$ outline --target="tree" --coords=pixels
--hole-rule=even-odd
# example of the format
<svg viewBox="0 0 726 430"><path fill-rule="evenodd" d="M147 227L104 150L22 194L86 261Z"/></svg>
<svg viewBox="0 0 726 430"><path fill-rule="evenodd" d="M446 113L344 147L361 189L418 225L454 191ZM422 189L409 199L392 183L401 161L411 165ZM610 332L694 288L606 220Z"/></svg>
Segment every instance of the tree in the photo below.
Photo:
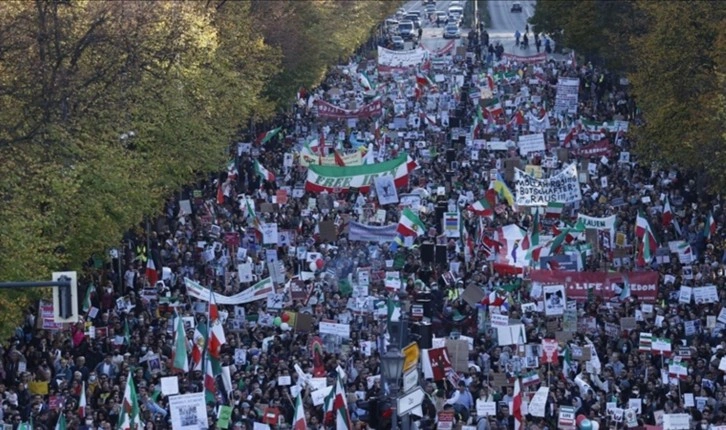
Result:
<svg viewBox="0 0 726 430"><path fill-rule="evenodd" d="M278 1L252 0L252 12L265 38L265 42L280 49L282 54L282 63L281 72L272 78L267 88L267 93L282 107L287 106L300 87L312 88L321 82L330 66L349 56L370 37L375 27L388 15L394 12L398 6L397 2L379 1L353 2L349 1L318 0L310 1ZM224 7L231 3L227 2Z"/></svg>
<svg viewBox="0 0 726 430"><path fill-rule="evenodd" d="M723 40L724 28L722 24L726 15L726 7L720 3L708 2L685 4L674 2L659 3L657 7L647 1L637 5L648 17L648 30L644 35L634 38L632 45L635 63L634 72L629 75L639 108L643 111L645 125L636 130L638 153L647 160L668 164L675 164L687 169L692 169L707 174L714 189L726 184L721 172L726 156L723 151L724 137L723 121L719 116L718 96L723 93L723 82L719 82L718 75L720 54L717 40Z"/></svg>
<svg viewBox="0 0 726 430"><path fill-rule="evenodd" d="M35 2L11 2L0 5L0 54L3 60L0 70L0 160L5 170L0 182L3 257L0 261L0 279L48 279L52 270L79 267L93 252L101 252L117 243L124 231L158 209L164 196L202 173L217 169L226 161L230 137L253 115L270 115L273 105L262 93L269 76L278 72L279 59L277 50L264 44L249 15L249 3L234 4L234 23L213 8L194 2L64 2L39 0Z"/></svg>

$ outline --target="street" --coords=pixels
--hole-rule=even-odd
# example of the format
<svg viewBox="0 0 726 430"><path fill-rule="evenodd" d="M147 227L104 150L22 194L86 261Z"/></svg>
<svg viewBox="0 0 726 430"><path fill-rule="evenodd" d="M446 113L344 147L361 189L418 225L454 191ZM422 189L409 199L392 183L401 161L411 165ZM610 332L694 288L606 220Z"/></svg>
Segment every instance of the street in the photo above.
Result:
<svg viewBox="0 0 726 430"><path fill-rule="evenodd" d="M530 41L528 49L523 49L515 46L515 33L518 29L523 35L529 18L534 14L536 0L530 0L516 1L510 0L488 1L488 7L492 25L487 30L490 37L490 43L501 42L505 52L517 55L531 55L536 54L536 48L534 44L534 35L531 31L528 35ZM448 41L442 37L443 29L424 21L423 32L423 43L427 48L434 50L445 46ZM407 11L424 11L424 7L421 1L413 1L405 4L403 9ZM453 1L437 1L436 6L437 10L447 11ZM522 7L522 12L511 12L511 5L518 2ZM469 28L461 28L462 39L468 34Z"/></svg>

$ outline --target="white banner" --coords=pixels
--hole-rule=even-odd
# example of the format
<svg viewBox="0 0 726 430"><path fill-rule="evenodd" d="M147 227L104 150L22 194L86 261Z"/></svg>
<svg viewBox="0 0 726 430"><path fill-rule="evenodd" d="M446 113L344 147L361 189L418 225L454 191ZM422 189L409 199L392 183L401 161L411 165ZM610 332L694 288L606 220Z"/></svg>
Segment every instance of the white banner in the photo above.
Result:
<svg viewBox="0 0 726 430"><path fill-rule="evenodd" d="M578 216L578 223L582 223L584 227L589 229L604 230L608 230L615 231L615 226L616 216L614 215L607 217L603 218L591 217L580 213Z"/></svg>
<svg viewBox="0 0 726 430"><path fill-rule="evenodd" d="M544 133L535 133L537 134L523 135L519 136L518 140L518 144L520 155L525 156L532 152L543 152L546 150L544 137Z"/></svg>
<svg viewBox="0 0 726 430"><path fill-rule="evenodd" d="M546 403L548 398L549 391L549 387L540 387L530 401L528 410L531 415L536 417L540 417L544 418L545 416Z"/></svg>
<svg viewBox="0 0 726 430"><path fill-rule="evenodd" d="M215 303L225 305L238 305L248 303L259 300L265 299L274 292L274 287L271 278L266 278L249 288L232 296L228 296L218 293L213 293L208 289L202 286L198 283L185 277L186 294L193 298L204 301L209 302L213 295Z"/></svg>
<svg viewBox="0 0 726 430"><path fill-rule="evenodd" d="M180 395L176 395L168 397L171 417L172 428L179 430L192 430L205 429L209 428L204 392L195 393Z"/></svg>
<svg viewBox="0 0 726 430"><path fill-rule="evenodd" d="M581 200L581 192L578 178L576 165L573 163L566 167L559 173L551 177L543 179L536 179L519 169L515 169L515 184L516 204L519 206L545 206L550 202L570 204Z"/></svg>
<svg viewBox="0 0 726 430"><path fill-rule="evenodd" d="M400 51L390 50L384 47L378 46L378 65L393 68L400 68L405 69L414 66L420 65L428 56L428 52L424 49L419 48L411 50Z"/></svg>
<svg viewBox="0 0 726 430"><path fill-rule="evenodd" d="M319 322L319 332L321 335L326 334L336 335L341 337L345 339L350 339L350 325L348 324L333 323L327 322Z"/></svg>

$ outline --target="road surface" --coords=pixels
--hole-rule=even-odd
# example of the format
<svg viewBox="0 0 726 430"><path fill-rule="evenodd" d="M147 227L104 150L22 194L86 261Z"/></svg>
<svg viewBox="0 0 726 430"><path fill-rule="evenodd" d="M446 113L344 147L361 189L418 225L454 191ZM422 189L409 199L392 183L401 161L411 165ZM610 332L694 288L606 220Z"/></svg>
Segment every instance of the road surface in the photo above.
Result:
<svg viewBox="0 0 726 430"><path fill-rule="evenodd" d="M490 28L487 29L492 43L498 41L502 43L506 53L510 53L518 55L532 55L536 54L536 48L534 42L534 35L531 31L528 34L529 42L529 46L526 50L516 46L514 33L518 30L523 36L529 19L534 13L536 0L527 0L517 1L522 7L522 12L511 12L511 6L516 1L506 0L500 0L494 1L490 0L488 3L488 8L491 20Z"/></svg>
<svg viewBox="0 0 726 430"><path fill-rule="evenodd" d="M423 23L422 44L428 49L434 51L444 47L449 41L443 38L443 25L438 29L435 24L431 24L425 16ZM407 3L401 8L407 11L419 11L425 14L425 8L422 3L422 1L412 1ZM452 0L444 1L440 0L436 2L436 10L446 12L451 4ZM462 28L461 31L462 37L466 37L468 30ZM461 43L461 38L456 42L458 47ZM407 43L407 50L412 47L410 43ZM458 2L462 5L464 5L463 1Z"/></svg>

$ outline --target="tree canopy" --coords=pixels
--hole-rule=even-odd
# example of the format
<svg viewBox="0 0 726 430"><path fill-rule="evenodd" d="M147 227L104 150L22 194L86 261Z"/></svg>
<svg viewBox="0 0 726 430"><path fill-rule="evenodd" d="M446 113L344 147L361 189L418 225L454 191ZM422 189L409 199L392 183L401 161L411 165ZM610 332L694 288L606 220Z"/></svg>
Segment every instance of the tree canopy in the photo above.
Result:
<svg viewBox="0 0 726 430"><path fill-rule="evenodd" d="M240 128L255 120L269 118L277 108L292 99L298 86L316 86L327 66L356 49L394 6L388 2L278 1L212 2L47 1L0 3L0 161L5 169L0 182L2 231L0 238L0 280L49 279L51 270L76 269L94 253L101 253L119 242L124 232L140 222L144 216L158 212L165 197L204 173L220 169L227 160L230 141Z"/></svg>
<svg viewBox="0 0 726 430"><path fill-rule="evenodd" d="M552 35L559 43L571 48L588 60L627 76L632 86L638 107L642 110L644 125L634 128L636 150L643 159L664 165L671 164L702 173L713 191L726 186L726 177L720 173L726 160L724 148L724 106L726 55L726 5L722 2L655 2L632 0L614 2L600 0L593 2L539 1L531 21L536 30Z"/></svg>

